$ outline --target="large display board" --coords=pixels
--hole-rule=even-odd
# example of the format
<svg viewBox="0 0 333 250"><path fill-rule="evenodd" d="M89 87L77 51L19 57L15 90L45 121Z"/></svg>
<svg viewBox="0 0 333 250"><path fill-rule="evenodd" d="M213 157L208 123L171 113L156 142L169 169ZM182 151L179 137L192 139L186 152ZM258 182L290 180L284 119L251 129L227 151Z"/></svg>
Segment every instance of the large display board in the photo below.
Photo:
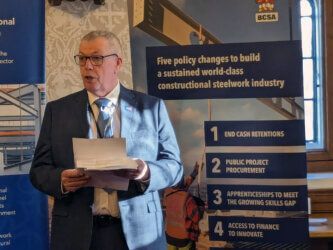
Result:
<svg viewBox="0 0 333 250"><path fill-rule="evenodd" d="M197 249L221 249L227 248L260 249L291 248L302 249L307 248L308 234L306 170L302 73L302 57L300 36L299 0L275 0L266 1L242 0L201 1L197 0L175 1L177 0L139 1L133 0L129 10L132 11L133 26L131 33L134 85L136 89L165 99L179 142L185 169L185 178L192 174L196 161L203 167L190 188L190 193L204 201L206 207L203 218L199 222L200 234L196 245ZM295 232L292 236L288 233L291 228ZM141 63L146 59L146 65Z"/></svg>
<svg viewBox="0 0 333 250"><path fill-rule="evenodd" d="M44 92L45 72L45 37L44 27L45 23L45 0L28 1L24 0L2 0L0 4L0 126L0 249L16 249L43 250L48 248L48 225L47 200L45 196L32 187L28 174L32 159L36 141L38 137L41 121L41 111L45 98Z"/></svg>
<svg viewBox="0 0 333 250"><path fill-rule="evenodd" d="M233 243L244 242L260 242L281 244L307 242L308 233L306 171L305 138L304 119L282 120L224 120L209 120L204 122L204 130L206 151L207 203L207 211L216 211L208 216L209 236L210 241L224 241ZM245 98L294 98L302 96L302 63L301 44L298 40L287 42L275 42L255 43L160 47L147 48L148 93L166 99ZM218 211L250 211L276 212L274 217L260 216L256 219L251 216L234 216L229 212L225 212L221 217L217 215ZM289 234L291 226L296 229L294 233ZM239 176L230 176L232 172L237 172ZM283 217L276 216L278 212L283 213ZM295 211L301 218L295 219ZM274 160L280 162L274 164ZM295 163L295 159L301 160Z"/></svg>

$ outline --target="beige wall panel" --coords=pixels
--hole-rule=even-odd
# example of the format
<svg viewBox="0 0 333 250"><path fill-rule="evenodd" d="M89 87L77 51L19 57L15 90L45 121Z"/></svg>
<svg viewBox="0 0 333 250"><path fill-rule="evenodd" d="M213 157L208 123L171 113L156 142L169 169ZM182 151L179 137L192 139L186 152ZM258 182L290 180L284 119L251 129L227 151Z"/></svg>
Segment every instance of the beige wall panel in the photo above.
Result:
<svg viewBox="0 0 333 250"><path fill-rule="evenodd" d="M54 100L82 89L81 79L78 66L74 63L73 56L77 54L80 38L85 34L93 30L108 30L114 32L120 39L124 49L123 68L120 77L121 82L127 87L132 88L132 75L131 64L129 30L127 6L127 1L121 0L106 0L105 5L99 6L94 4L92 0L83 2L78 0L71 2L63 0L61 6L50 6L46 0L46 85L47 101Z"/></svg>

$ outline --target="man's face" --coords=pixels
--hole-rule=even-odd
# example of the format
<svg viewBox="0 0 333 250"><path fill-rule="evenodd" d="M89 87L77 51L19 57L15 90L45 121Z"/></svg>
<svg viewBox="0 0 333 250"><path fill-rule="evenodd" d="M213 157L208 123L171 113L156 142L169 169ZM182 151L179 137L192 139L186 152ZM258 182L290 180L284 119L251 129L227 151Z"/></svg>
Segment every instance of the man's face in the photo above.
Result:
<svg viewBox="0 0 333 250"><path fill-rule="evenodd" d="M102 97L105 96L114 89L118 82L118 73L121 67L122 63L121 58L115 56L111 56L103 59L103 64L98 66L93 65L90 59L87 59L86 64L80 67L80 71L83 82L84 88L97 96ZM87 41L82 41L79 50L79 54L85 56L104 56L112 54L116 54L117 51L114 48L110 47L108 40L102 37L100 37L93 40Z"/></svg>

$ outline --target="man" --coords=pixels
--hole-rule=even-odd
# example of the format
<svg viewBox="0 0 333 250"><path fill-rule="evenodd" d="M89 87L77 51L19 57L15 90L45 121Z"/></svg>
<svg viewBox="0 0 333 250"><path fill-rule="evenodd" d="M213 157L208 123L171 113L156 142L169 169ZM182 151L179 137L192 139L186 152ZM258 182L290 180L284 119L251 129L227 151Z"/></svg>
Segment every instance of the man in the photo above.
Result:
<svg viewBox="0 0 333 250"><path fill-rule="evenodd" d="M183 172L182 165L180 161L178 145L164 103L160 99L127 89L119 83L118 76L122 63L122 55L120 43L116 36L110 32L96 31L85 35L80 43L79 54L75 56L75 61L80 67L84 90L78 92L47 104L40 135L30 173L31 182L36 188L49 195L53 196L55 201L52 214L51 245L51 250L80 250L147 249L158 250L166 248L160 201L158 190L177 184L180 180ZM89 181L88 175L74 168L72 138L93 138L105 136L102 131L107 129L110 136L126 138L127 155L137 159L138 166L136 170L116 170L114 174L129 178L129 187L127 191L106 190L97 188L85 187ZM113 107L113 112L109 117L109 124L101 129L98 123L100 116L104 111L99 108L98 100L108 101L107 107Z"/></svg>

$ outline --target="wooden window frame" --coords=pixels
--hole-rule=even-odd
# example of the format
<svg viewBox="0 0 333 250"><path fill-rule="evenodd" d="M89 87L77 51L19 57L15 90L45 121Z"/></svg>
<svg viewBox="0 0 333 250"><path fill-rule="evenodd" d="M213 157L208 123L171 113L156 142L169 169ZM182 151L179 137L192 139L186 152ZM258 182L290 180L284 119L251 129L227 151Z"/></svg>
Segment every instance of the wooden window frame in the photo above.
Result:
<svg viewBox="0 0 333 250"><path fill-rule="evenodd" d="M324 108L324 135L325 139L324 146L324 150L316 150L308 151L307 154L308 172L333 172L333 0L323 0L322 10L323 20L323 63L324 67L323 71L324 77L324 100L323 104Z"/></svg>

